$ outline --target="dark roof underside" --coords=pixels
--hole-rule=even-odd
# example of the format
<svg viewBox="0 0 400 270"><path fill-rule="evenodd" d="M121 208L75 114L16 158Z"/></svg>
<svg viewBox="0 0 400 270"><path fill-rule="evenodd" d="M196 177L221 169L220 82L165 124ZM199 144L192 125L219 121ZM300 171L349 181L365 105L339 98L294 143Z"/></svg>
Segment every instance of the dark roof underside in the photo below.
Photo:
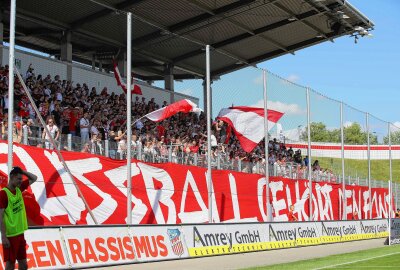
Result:
<svg viewBox="0 0 400 270"><path fill-rule="evenodd" d="M174 66L173 71L176 79L202 78L205 73L204 45L209 44L213 50L211 65L211 73L214 78L249 65L253 65L307 47L345 35L357 33L357 27L362 27L367 30L373 28L373 23L349 4L341 0L242 0L238 1L222 0L179 0L174 1L146 0L70 0L66 1L52 0L17 0L16 44L57 56L60 54L62 34L70 30L73 53L73 60L88 64L92 64L92 58L95 54L97 59L104 59L106 69L111 62L110 59L126 49L126 17L124 12L133 12L133 28L132 39L133 55L133 70L137 77L146 80L164 79L164 65L169 64ZM9 25L9 3L4 5L5 41L7 41Z"/></svg>

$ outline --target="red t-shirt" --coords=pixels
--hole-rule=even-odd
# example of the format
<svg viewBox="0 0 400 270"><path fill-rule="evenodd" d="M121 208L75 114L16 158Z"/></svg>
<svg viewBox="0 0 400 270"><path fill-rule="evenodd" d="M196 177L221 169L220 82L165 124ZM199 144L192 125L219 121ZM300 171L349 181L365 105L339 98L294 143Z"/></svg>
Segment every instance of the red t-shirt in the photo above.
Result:
<svg viewBox="0 0 400 270"><path fill-rule="evenodd" d="M20 109L19 114L20 117L28 117L29 115L29 111L27 109L27 104L26 104L22 101L20 101L18 105Z"/></svg>
<svg viewBox="0 0 400 270"><path fill-rule="evenodd" d="M199 147L200 146L195 145L197 146L191 146L189 147L192 153L198 153Z"/></svg>
<svg viewBox="0 0 400 270"><path fill-rule="evenodd" d="M293 211L290 210L288 216L290 222L297 221L297 219L294 214Z"/></svg>
<svg viewBox="0 0 400 270"><path fill-rule="evenodd" d="M70 133L72 131L76 131L76 125L77 117L76 117L74 112L71 112L70 114L69 129Z"/></svg>
<svg viewBox="0 0 400 270"><path fill-rule="evenodd" d="M7 208L8 204L8 198L7 194L4 190L0 190L0 209L4 209ZM29 186L29 180L24 180L21 185L20 188L21 192L25 191ZM14 192L11 191L15 196L16 192Z"/></svg>
<svg viewBox="0 0 400 270"><path fill-rule="evenodd" d="M157 126L158 136L158 138L162 138L160 137L165 135L165 129L162 125L158 125L160 126Z"/></svg>

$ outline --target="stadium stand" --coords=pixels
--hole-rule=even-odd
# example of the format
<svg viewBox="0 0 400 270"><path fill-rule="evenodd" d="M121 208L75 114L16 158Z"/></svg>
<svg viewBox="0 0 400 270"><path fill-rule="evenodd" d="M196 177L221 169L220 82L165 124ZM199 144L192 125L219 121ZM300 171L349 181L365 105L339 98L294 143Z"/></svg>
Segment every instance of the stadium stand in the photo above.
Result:
<svg viewBox="0 0 400 270"><path fill-rule="evenodd" d="M59 75L53 77L40 74L36 75L34 67L30 65L26 71L24 80L28 87L43 118L48 120L53 119L54 123L49 128L64 150L69 150L65 143L69 134L73 141L71 150L109 156L118 159L126 159L126 122L124 118L126 114L126 103L124 94L109 93L108 88L103 88L100 92L94 87L78 83L74 85L69 81L61 79ZM184 115L180 114L176 116L158 123L138 119L144 115L167 105L167 101L157 105L152 97L148 102L145 97L136 96L133 101L132 112L135 122L133 127L132 144L134 158L154 163L170 161L176 163L201 166L206 166L205 150L206 146L206 119L204 113ZM227 139L226 125L222 121L214 120L212 131L212 168L225 169L264 174L266 161L263 140L251 153L247 153L241 149L240 144L233 134ZM28 144L40 147L52 148L38 124L38 120L32 106L24 95L18 80L15 81L15 106L16 122L13 133L15 142L23 142L24 130L28 136ZM300 150L287 149L284 143L279 142L275 139L269 141L269 155L268 159L271 175L278 175L296 179L306 177L308 157L303 157ZM2 135L3 140L7 137L7 86L8 66L0 67L0 76ZM336 182L336 177L331 170L321 169L317 161L313 163L313 179ZM106 151L106 142L108 142L108 151Z"/></svg>

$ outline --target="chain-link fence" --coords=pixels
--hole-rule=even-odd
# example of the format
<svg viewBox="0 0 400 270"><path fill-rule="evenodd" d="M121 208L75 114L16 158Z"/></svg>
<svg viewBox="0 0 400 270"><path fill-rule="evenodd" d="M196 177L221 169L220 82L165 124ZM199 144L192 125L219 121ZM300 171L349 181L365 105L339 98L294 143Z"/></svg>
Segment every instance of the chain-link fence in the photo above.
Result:
<svg viewBox="0 0 400 270"><path fill-rule="evenodd" d="M133 27L133 51L143 53L143 59L133 59L132 73L141 64L150 66L140 68L165 79L165 84L156 83L149 92L150 82L135 80L142 88L143 96L133 95L132 104L132 138L126 137L126 96L114 80L115 65L123 77L127 72L126 31L126 14L117 12L97 20L89 20L80 26L78 19L82 16L65 9L42 15L54 20L61 11L66 24L76 21L72 31L59 31L46 38L61 41L60 54L54 55L51 61L67 62L52 69L46 59L31 66L19 66L41 115L44 119L55 118L57 146L51 145L32 108L26 101L17 98L22 95L22 89L16 89L16 105L27 108L21 117L33 119L33 123L20 123L19 135L21 143L39 147L96 154L116 159L125 159L127 154L127 141L131 141L133 159L156 163L171 162L180 164L207 167L209 161L213 170L228 170L250 173L266 174L267 163L270 176L277 176L292 179L310 179L315 182L343 183L353 185L387 188L390 177L388 123L339 101L334 100L308 88L253 66L240 69L246 61L232 57L230 65L238 65L238 70L224 75L214 75L223 68L221 58L227 66L226 58L230 53L216 49L211 51L211 107L206 106L205 76L190 80L179 81L167 76L173 66L173 58L184 66L186 61L175 59L180 55L193 52L203 45L175 42L174 46L180 48L178 56L168 51L169 42L175 35L161 31L159 37L148 42L135 39L150 33L150 29ZM243 110L242 106L264 108L265 97L268 109L284 114L275 122L269 121L268 137L261 136L261 141L244 149L239 134L232 131L225 122L218 119L219 112L223 109ZM145 114L184 98L192 98L204 109L203 113L178 114L160 123L155 123L141 118ZM391 125L393 189L396 208L400 197L400 172L397 166L400 159L400 128ZM152 66L147 61L155 50L164 49L171 62L170 66ZM97 48L96 39L101 38L104 30L112 40L112 46L120 45L119 51ZM207 110L211 111L212 124L211 133L211 160L207 160ZM87 47L82 46L73 52L71 48L71 35L75 35L86 41ZM196 57L198 71L204 70L206 60L201 48ZM82 5L91 5L94 13L102 10L101 5L86 0ZM254 126L254 138L265 133L265 126ZM101 85L97 75L109 77L108 83ZM40 3L34 13L41 14ZM3 138L7 132L6 128L2 132ZM72 82L72 77L79 81ZM267 97L264 96L265 85Z"/></svg>

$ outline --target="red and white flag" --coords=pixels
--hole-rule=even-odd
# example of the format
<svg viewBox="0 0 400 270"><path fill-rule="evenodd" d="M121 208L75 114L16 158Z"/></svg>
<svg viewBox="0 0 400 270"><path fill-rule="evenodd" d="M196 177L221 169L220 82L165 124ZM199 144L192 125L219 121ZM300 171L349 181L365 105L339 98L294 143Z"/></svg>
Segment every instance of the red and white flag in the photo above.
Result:
<svg viewBox="0 0 400 270"><path fill-rule="evenodd" d="M143 117L145 117L153 121L158 122L170 117L180 112L186 113L193 112L198 112L203 111L199 108L198 108L196 104L191 101L187 99L184 99L179 101L162 108L159 109L148 114Z"/></svg>
<svg viewBox="0 0 400 270"><path fill-rule="evenodd" d="M115 78L117 82L117 85L121 87L126 94L127 92L127 87L125 83L123 81L121 75L119 71L118 66L116 61L113 61L113 66ZM132 83L132 85L131 94L135 94L142 95L142 91L139 85Z"/></svg>
<svg viewBox="0 0 400 270"><path fill-rule="evenodd" d="M228 127L232 128L242 147L246 152L251 152L264 137L265 135L264 128L264 109L262 108L240 106L225 108L220 111L217 119L221 120L228 124ZM268 110L268 130L270 130L279 120L283 115L283 113L276 111L272 110Z"/></svg>

